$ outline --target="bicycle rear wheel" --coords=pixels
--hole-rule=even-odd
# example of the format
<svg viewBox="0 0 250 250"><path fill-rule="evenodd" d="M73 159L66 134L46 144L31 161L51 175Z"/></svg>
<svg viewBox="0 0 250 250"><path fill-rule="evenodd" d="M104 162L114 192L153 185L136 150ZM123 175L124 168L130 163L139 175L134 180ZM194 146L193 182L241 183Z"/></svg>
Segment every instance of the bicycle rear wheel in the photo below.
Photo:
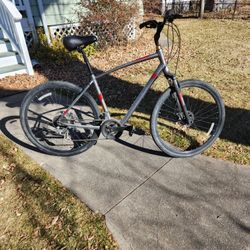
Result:
<svg viewBox="0 0 250 250"><path fill-rule="evenodd" d="M96 125L96 123L99 118L99 111L96 103L90 95L86 93L82 96L68 113L62 119L62 114L78 95L81 91L81 88L68 82L52 81L39 86L31 90L25 97L20 110L20 117L21 125L25 134L32 143L42 151L49 154L60 156L71 156L87 150L97 141L100 132L93 129L80 128L81 125Z"/></svg>
<svg viewBox="0 0 250 250"><path fill-rule="evenodd" d="M175 91L171 90L170 88L165 92L162 95L157 102L151 116L151 130L152 136L155 142L161 150L170 156L175 157L189 157L200 153L207 149L217 139L221 132L225 121L225 110L223 102L218 92L211 86L201 81L195 80L187 80L180 83L181 90L187 109L190 118L192 123L188 126L183 113L180 109Z"/></svg>

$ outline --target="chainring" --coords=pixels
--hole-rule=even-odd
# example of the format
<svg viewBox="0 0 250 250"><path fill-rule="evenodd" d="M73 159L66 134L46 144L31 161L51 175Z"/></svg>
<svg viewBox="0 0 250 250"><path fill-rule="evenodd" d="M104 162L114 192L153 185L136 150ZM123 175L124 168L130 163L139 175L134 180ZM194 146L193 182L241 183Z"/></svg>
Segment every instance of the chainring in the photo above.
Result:
<svg viewBox="0 0 250 250"><path fill-rule="evenodd" d="M102 124L101 127L101 131L104 137L108 139L115 139L116 137L116 136L121 132L116 129L122 126L121 125L119 121L114 119L107 119L109 120L105 120Z"/></svg>

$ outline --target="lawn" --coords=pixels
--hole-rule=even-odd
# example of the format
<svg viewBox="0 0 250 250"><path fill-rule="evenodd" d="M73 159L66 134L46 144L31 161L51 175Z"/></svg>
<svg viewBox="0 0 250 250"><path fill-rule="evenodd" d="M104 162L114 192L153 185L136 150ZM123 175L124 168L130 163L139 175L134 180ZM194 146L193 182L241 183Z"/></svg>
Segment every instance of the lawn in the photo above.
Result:
<svg viewBox="0 0 250 250"><path fill-rule="evenodd" d="M0 218L1 222L0 227L0 249L94 249L118 249L105 224L105 220L101 215L93 213L70 192L28 157L12 143L2 136L0 136Z"/></svg>
<svg viewBox="0 0 250 250"><path fill-rule="evenodd" d="M103 217L92 212L58 182L21 152L18 148L1 136L0 143L0 215L1 222L0 231L0 249L117 249L116 245L106 227ZM180 61L177 74L180 80L194 78L203 80L210 83L219 90L224 100L226 108L226 122L221 136L211 148L203 154L236 163L250 165L250 42L250 21L208 20L185 19L176 21L181 31L182 37L182 47ZM29 89L48 79L66 80L78 84L87 83L86 70L75 55L66 54L64 50L41 46L32 53L41 63L41 69L32 76L22 75L0 79L1 96L11 94L16 91ZM124 114L151 75L157 64L156 60L152 62L147 62L128 69L120 71L100 81L102 90L109 106L113 114L120 118ZM109 48L104 51L96 51L91 60L96 72L100 73L117 65L153 52L155 48L152 38L153 30L146 30L142 35L139 40L126 46ZM151 112L156 100L167 87L166 81L161 75L129 122L149 133L149 121ZM169 65L173 69L175 65Z"/></svg>
<svg viewBox="0 0 250 250"><path fill-rule="evenodd" d="M234 21L228 20L212 20L184 19L175 21L180 29L182 37L182 47L180 61L177 73L178 79L200 79L210 83L218 89L222 96L226 107L226 122L221 136L211 148L203 154L217 158L231 161L235 163L250 165L250 86L249 82L250 70L250 22L241 20ZM42 62L42 70L38 72L32 77L22 76L10 77L0 81L0 87L9 93L14 89L29 89L47 79L65 80L79 84L86 83L86 70L75 56L71 57L63 51L50 49L42 47L33 54ZM100 81L104 95L112 112L119 117L126 111L151 75L158 62L154 60L118 72ZM155 48L152 37L154 30L145 30L139 40L126 46L109 48L104 51L98 51L91 57L91 61L96 71L100 73L117 65L153 52ZM167 87L165 77L160 77L134 115L130 120L131 123L149 132L149 120L151 112L156 100ZM174 65L169 66L173 69Z"/></svg>
<svg viewBox="0 0 250 250"><path fill-rule="evenodd" d="M180 78L197 78L212 83L220 92L224 100L226 108L226 122L220 140L209 150L205 154L243 164L250 164L250 81L250 21L228 21L222 20L218 21L206 20L200 22L197 20L191 23L187 22L180 22L180 27L183 34L183 49L184 53L180 65Z"/></svg>
<svg viewBox="0 0 250 250"><path fill-rule="evenodd" d="M187 79L200 79L210 83L218 89L224 101L226 108L226 120L224 128L219 140L215 143L211 149L207 150L204 154L217 158L228 160L237 163L250 165L250 85L249 81L250 77L250 21L210 20L184 19L176 22L181 32L182 40L182 48L179 66L177 71L177 75L180 80ZM142 66L137 66L126 71L119 72L114 76L132 84L127 89L124 84L117 87L115 83L108 92L114 93L118 93L116 106L114 112L120 112L121 108L120 102L131 103L132 99L131 95L137 93L140 89L137 85L144 84L152 72L152 70L157 64L157 60L155 63L147 62ZM94 59L95 66L99 69L104 68L106 69L120 63L125 62L126 58L131 59L146 54L150 53L155 49L152 40L153 31L147 30L143 35L139 41L126 48L122 49L114 56L113 48L107 51L107 56L102 54L98 54L98 60ZM166 82L163 77L158 80L150 93L141 106L138 113L131 120L130 122L142 127L148 131L149 129L148 119L156 98L160 92L166 90ZM174 64L169 66L174 70ZM124 90L120 90L123 85Z"/></svg>

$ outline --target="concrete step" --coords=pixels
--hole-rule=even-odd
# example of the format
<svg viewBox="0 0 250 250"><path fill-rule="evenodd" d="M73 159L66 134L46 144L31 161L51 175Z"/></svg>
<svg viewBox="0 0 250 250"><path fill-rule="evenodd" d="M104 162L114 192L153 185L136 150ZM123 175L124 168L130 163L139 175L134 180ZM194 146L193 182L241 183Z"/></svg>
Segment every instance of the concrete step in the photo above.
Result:
<svg viewBox="0 0 250 250"><path fill-rule="evenodd" d="M12 76L16 74L22 74L27 73L26 66L23 64L15 64L17 65L12 65L4 67L1 67L0 70L0 78L2 78L8 76Z"/></svg>
<svg viewBox="0 0 250 250"><path fill-rule="evenodd" d="M0 53L3 52L13 51L13 49L11 44L9 40L7 39L2 39L4 38L0 39Z"/></svg>
<svg viewBox="0 0 250 250"><path fill-rule="evenodd" d="M0 52L0 68L8 66L15 65L21 63L22 63L21 59L17 52L13 51L10 51L6 52Z"/></svg>
<svg viewBox="0 0 250 250"><path fill-rule="evenodd" d="M22 74L27 73L27 69L25 65L24 65L18 52L14 51L12 44L9 39L5 37L0 27L0 78L3 78L7 76L13 76L17 74Z"/></svg>

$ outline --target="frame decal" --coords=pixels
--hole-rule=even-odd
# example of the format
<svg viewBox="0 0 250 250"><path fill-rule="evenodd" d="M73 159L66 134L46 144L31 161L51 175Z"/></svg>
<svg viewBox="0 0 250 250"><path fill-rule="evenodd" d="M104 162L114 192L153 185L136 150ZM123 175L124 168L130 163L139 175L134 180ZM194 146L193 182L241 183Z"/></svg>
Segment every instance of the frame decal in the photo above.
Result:
<svg viewBox="0 0 250 250"><path fill-rule="evenodd" d="M145 56L137 59L134 61L143 61L149 58L150 56L151 55L147 55Z"/></svg>
<svg viewBox="0 0 250 250"><path fill-rule="evenodd" d="M152 74L151 79L155 79L159 76L158 75L157 73L153 73L153 76Z"/></svg>
<svg viewBox="0 0 250 250"><path fill-rule="evenodd" d="M97 95L99 96L98 97L101 103L102 103L103 99L103 95L101 93Z"/></svg>

